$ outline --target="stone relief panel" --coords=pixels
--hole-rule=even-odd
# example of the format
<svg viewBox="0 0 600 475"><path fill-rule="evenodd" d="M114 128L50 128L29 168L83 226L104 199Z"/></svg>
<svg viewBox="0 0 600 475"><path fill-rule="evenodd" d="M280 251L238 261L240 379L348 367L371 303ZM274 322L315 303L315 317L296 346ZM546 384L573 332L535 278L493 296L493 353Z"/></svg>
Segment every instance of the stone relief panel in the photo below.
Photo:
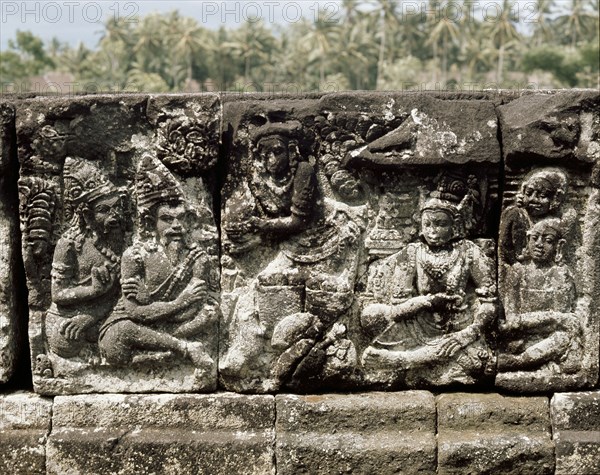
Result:
<svg viewBox="0 0 600 475"><path fill-rule="evenodd" d="M466 120L457 120L444 101L430 96L337 94L316 98L289 100L225 102L227 168L222 195L222 350L219 375L225 388L243 391L309 390L328 388L441 386L454 383L474 384L492 375L495 360L487 340L496 321L497 308L494 213L497 209L499 147L495 110L490 102L452 101L453 107L460 107Z"/></svg>
<svg viewBox="0 0 600 475"><path fill-rule="evenodd" d="M598 113L599 94L568 93L545 98L538 98L533 106L531 97L526 96L500 108L505 134L506 173L504 199L499 238L499 279L503 311L498 328L499 344L497 386L518 391L562 390L594 385L598 377L598 351L599 337L598 292L599 288L597 251L600 244L598 231L599 203L600 117Z"/></svg>
<svg viewBox="0 0 600 475"><path fill-rule="evenodd" d="M18 320L20 309L18 302L20 287L18 280L20 267L18 263L18 230L16 189L16 153L14 129L15 119L15 111L12 104L0 102L0 384L7 382L14 372L18 356L18 337L19 333Z"/></svg>
<svg viewBox="0 0 600 475"><path fill-rule="evenodd" d="M161 98L139 96L28 100L18 112L17 128L21 173L19 184L23 251L29 289L30 319L30 340L35 389L45 395L92 392L207 391L216 389L219 305L218 235L213 213L214 171L220 138L220 104L216 96L208 96Z"/></svg>

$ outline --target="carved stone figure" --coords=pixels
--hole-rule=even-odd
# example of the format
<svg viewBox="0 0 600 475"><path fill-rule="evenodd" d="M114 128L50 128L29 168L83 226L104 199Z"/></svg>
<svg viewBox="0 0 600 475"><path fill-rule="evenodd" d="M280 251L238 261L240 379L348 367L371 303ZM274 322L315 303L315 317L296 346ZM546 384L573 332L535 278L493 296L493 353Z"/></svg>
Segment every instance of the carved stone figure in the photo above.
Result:
<svg viewBox="0 0 600 475"><path fill-rule="evenodd" d="M53 227L56 213L56 188L53 183L38 177L24 177L19 182L20 212L23 249L23 262L27 273L36 283L29 288L30 300L41 306L50 293L51 279L51 261L48 256L52 248Z"/></svg>
<svg viewBox="0 0 600 475"><path fill-rule="evenodd" d="M600 146L599 97L597 91L566 91L557 94L521 96L498 108L502 129L505 170L504 203L500 221L499 263L500 285L503 307L498 330L498 369L495 385L512 391L529 392L567 391L594 386L598 382L599 352L598 259L600 233L598 233L597 174Z"/></svg>
<svg viewBox="0 0 600 475"><path fill-rule="evenodd" d="M569 268L565 265L563 251L566 242L564 238L563 224L558 218L547 218L535 224L528 232L527 260L523 263L517 262L509 270L507 276L507 285L503 294L505 318L499 326L503 343L503 349L498 358L498 371L535 370L546 364L554 363L560 366L562 372L571 373L578 369L581 356L581 332L580 321L576 314L577 295L575 281Z"/></svg>
<svg viewBox="0 0 600 475"><path fill-rule="evenodd" d="M316 188L316 175L312 165L302 158L299 146L299 139L302 134L302 125L295 120L288 123L269 123L255 130L251 139L254 146L251 151L252 159L251 175L248 182L249 190L253 198L254 210L249 210L247 206L240 206L239 210L233 212L225 229L229 238L234 244L229 248L232 253L241 252L262 242L263 238L278 238L306 229L310 221L315 218Z"/></svg>
<svg viewBox="0 0 600 475"><path fill-rule="evenodd" d="M69 226L57 243L52 264L52 304L47 313L46 321L48 341L51 350L56 354L65 358L76 357L84 347L97 342L99 327L109 314L119 297L120 291L119 281L121 248L123 244L122 208L120 191L103 175L93 163L77 158L67 157L65 164L64 174L65 184L65 200L71 219Z"/></svg>
<svg viewBox="0 0 600 475"><path fill-rule="evenodd" d="M388 258L386 263L390 268L393 282L387 282L387 301L367 305L362 311L361 326L373 340L361 356L368 380L389 385L406 384L410 385L421 384L443 385L457 382L471 383L483 377L491 355L485 338L496 315L496 288L493 262L475 243L463 238L464 219L461 215L461 204L440 197L437 191L421 206L420 241L408 245L402 250ZM375 282L375 287L382 288L381 282Z"/></svg>
<svg viewBox="0 0 600 475"><path fill-rule="evenodd" d="M224 259L230 318L227 349L220 361L220 373L226 384L236 388L270 390L286 387L304 391L324 383L332 374L352 373L356 363L356 351L352 342L346 338L346 326L341 323L333 328L349 309L353 299L352 289L359 255L359 238L364 229L364 207L348 205L360 200L361 189L347 170L335 169L327 179L317 172L319 164L311 154L315 147L310 141L308 132L299 120L292 119L284 122L269 121L259 126L248 125L246 165L248 173L226 197L223 221L225 235L224 250L227 255Z"/></svg>
<svg viewBox="0 0 600 475"><path fill-rule="evenodd" d="M132 246L123 253L122 276L123 296L115 310L101 327L99 344L102 353L110 364L123 366L131 363L136 355L149 352L168 352L188 359L199 369L210 372L215 364L200 341L196 341L218 318L215 288L209 288L210 277L209 258L205 249L190 241L190 211L181 188L170 172L157 160L147 153L140 163L136 178L137 199L139 218L139 233Z"/></svg>
<svg viewBox="0 0 600 475"><path fill-rule="evenodd" d="M524 259L524 252L527 246L527 233L534 223L548 217L555 217L564 221L565 236L571 236L576 218L575 210L564 205L568 183L566 174L560 169L552 168L536 169L528 174L523 181L515 200L515 204L506 208L503 212L501 220L502 224L499 240L500 246L500 258L502 262L511 265Z"/></svg>
<svg viewBox="0 0 600 475"><path fill-rule="evenodd" d="M185 392L215 390L218 346L219 295L218 233L214 218L213 197L218 184L213 169L218 157L221 132L221 104L217 94L148 96L141 94L23 99L15 123L20 166L18 174L23 253L28 289L29 313L28 330L35 391L48 395L117 392Z"/></svg>

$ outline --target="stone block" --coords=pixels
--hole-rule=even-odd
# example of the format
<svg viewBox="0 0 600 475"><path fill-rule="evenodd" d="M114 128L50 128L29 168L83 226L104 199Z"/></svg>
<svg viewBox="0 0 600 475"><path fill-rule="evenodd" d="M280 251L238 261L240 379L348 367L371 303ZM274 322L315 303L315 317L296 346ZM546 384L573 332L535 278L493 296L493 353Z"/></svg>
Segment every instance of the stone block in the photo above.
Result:
<svg viewBox="0 0 600 475"><path fill-rule="evenodd" d="M18 263L17 249L19 245L18 232L18 204L16 196L16 182L18 165L17 160L15 143L15 113L13 105L5 102L0 102L0 384L8 381L15 369L18 351L18 300L19 286L17 281L20 267Z"/></svg>
<svg viewBox="0 0 600 475"><path fill-rule="evenodd" d="M368 474L393 474L436 473L435 411L433 394L423 391L408 391L400 393L382 393L378 392L349 395L320 395L304 396L276 395L277 418L276 427L277 446L276 450L277 474L340 474L345 473Z"/></svg>
<svg viewBox="0 0 600 475"><path fill-rule="evenodd" d="M600 92L591 90L556 91L551 93L525 93L498 108L501 128L504 158L508 166L512 168L530 161L541 161L549 165L559 162L566 162L575 159L590 163L597 160L600 153L598 112L600 108Z"/></svg>
<svg viewBox="0 0 600 475"><path fill-rule="evenodd" d="M551 401L551 411L553 438L556 445L556 475L586 475L597 473L600 469L600 391L590 391L592 392L558 393L554 395Z"/></svg>
<svg viewBox="0 0 600 475"><path fill-rule="evenodd" d="M52 400L44 398L34 394L21 392L5 395L0 395L0 473L15 475L42 475L46 473L45 469L46 441L51 428Z"/></svg>
<svg viewBox="0 0 600 475"><path fill-rule="evenodd" d="M439 95L383 93L341 93L267 99L254 96L227 99L223 105L225 172L222 194L222 339L219 378L225 389L247 392L355 390L360 388L401 389L487 382L494 363L487 340L496 317L495 214L497 207L500 151L494 102ZM418 236L433 216L442 214L446 231L443 238L425 243Z"/></svg>
<svg viewBox="0 0 600 475"><path fill-rule="evenodd" d="M214 218L213 199L215 188L214 168L217 161L221 127L221 108L218 96L209 94L192 96L104 95L31 99L20 102L16 121L18 150L21 166L19 185L24 264L27 277L30 313L29 332L35 391L46 394L65 394L99 392L203 392L216 390L217 379L219 300L218 233Z"/></svg>
<svg viewBox="0 0 600 475"><path fill-rule="evenodd" d="M108 394L102 395L56 397L52 431L48 443L47 474L79 473L110 473L129 474L150 473L173 474L190 473L223 475L236 473L253 474L274 474L274 418L274 398L270 396L247 396L228 394L202 395L121 395Z"/></svg>
<svg viewBox="0 0 600 475"><path fill-rule="evenodd" d="M505 158L505 180L499 238L499 289L504 316L498 324L498 359L496 385L513 391L526 392L561 391L594 387L598 379L600 315L600 231L600 93L592 91L567 91L550 94L526 94L499 108Z"/></svg>
<svg viewBox="0 0 600 475"><path fill-rule="evenodd" d="M509 397L496 394L478 394L454 393L437 396L438 452L438 474L529 474L533 475L552 474L554 470L554 448L551 437L548 399L543 397Z"/></svg>

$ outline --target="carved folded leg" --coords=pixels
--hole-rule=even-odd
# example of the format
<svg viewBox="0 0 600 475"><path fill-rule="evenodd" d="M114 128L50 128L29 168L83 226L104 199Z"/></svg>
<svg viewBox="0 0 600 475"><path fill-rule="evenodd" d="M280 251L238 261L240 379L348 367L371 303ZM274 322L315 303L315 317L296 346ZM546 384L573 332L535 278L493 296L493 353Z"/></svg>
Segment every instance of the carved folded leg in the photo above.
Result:
<svg viewBox="0 0 600 475"><path fill-rule="evenodd" d="M201 342L188 342L184 344L185 348L184 356L188 358L192 363L195 367L203 372L209 372L212 368L214 364L214 360L209 356Z"/></svg>
<svg viewBox="0 0 600 475"><path fill-rule="evenodd" d="M556 332L550 337L544 339L528 348L518 355L502 354L498 355L498 371L504 371L528 370L534 369L548 362L560 360L567 350L571 342L571 336L566 332Z"/></svg>
<svg viewBox="0 0 600 475"><path fill-rule="evenodd" d="M394 351L372 347L368 347L363 353L361 360L362 366L368 369L383 369L391 366L399 369L407 367L407 362L404 356L404 351Z"/></svg>
<svg viewBox="0 0 600 475"><path fill-rule="evenodd" d="M51 351L64 358L71 358L77 356L86 344L87 329L96 320L90 315L81 314L68 318L63 318L57 317L54 323L48 331L48 341Z"/></svg>
<svg viewBox="0 0 600 475"><path fill-rule="evenodd" d="M207 326L218 318L217 309L212 306L208 307L205 307L196 317L189 321L182 324L173 332L173 336L177 338L187 339L191 339L203 333Z"/></svg>
<svg viewBox="0 0 600 475"><path fill-rule="evenodd" d="M533 330L539 330L546 332L553 327L559 327L564 330L574 332L578 331L579 326L577 318L574 314L551 311L544 311L542 312L531 312L513 316L511 320L500 324L500 329L503 333L510 334L517 334L521 332L530 332Z"/></svg>
<svg viewBox="0 0 600 475"><path fill-rule="evenodd" d="M139 325L129 320L123 320L116 322L106 329L99 342L100 349L109 364L124 366L132 362L135 350L150 351L171 351L182 356L188 356L188 346L185 342L165 333L159 332L150 328Z"/></svg>
<svg viewBox="0 0 600 475"><path fill-rule="evenodd" d="M363 309L360 319L361 327L369 337L375 337L381 334L392 321L392 306L383 304L370 304Z"/></svg>

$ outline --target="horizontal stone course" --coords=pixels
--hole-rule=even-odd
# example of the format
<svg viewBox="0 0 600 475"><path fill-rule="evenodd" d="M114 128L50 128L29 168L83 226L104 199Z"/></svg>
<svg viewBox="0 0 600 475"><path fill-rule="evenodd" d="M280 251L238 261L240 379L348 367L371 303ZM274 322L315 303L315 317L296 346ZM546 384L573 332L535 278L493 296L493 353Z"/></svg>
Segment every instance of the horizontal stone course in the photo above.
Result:
<svg viewBox="0 0 600 475"><path fill-rule="evenodd" d="M438 474L461 474L465 473L480 474L505 473L524 474L552 474L554 469L554 448L552 443L548 403L548 399L543 397L520 398L503 396L496 394L478 394L457 393L440 395L437 399L438 419Z"/></svg>
<svg viewBox="0 0 600 475"><path fill-rule="evenodd" d="M55 399L55 418L48 446L48 474L77 473L117 473L121 474L150 473L178 474L183 473L229 474L234 473L264 474L274 473L273 457L274 435L274 399L270 396L244 396L229 394L205 395L104 395L61 397Z"/></svg>
<svg viewBox="0 0 600 475"><path fill-rule="evenodd" d="M0 474L12 474L32 475L45 473L46 453L46 440L51 427L52 405L52 400L31 393L20 392L6 395L0 395Z"/></svg>
<svg viewBox="0 0 600 475"><path fill-rule="evenodd" d="M598 472L600 468L600 391L590 391L592 392L568 393L559 393L554 395L551 401L551 413L553 428L553 436L556 447L556 474L563 475L586 475Z"/></svg>
<svg viewBox="0 0 600 475"><path fill-rule="evenodd" d="M423 391L409 391L402 393L377 393L349 395L293 396L280 395L276 397L277 411L276 433L277 437L277 471L281 474L375 473L379 474L412 473L435 473L435 408L433 394Z"/></svg>

